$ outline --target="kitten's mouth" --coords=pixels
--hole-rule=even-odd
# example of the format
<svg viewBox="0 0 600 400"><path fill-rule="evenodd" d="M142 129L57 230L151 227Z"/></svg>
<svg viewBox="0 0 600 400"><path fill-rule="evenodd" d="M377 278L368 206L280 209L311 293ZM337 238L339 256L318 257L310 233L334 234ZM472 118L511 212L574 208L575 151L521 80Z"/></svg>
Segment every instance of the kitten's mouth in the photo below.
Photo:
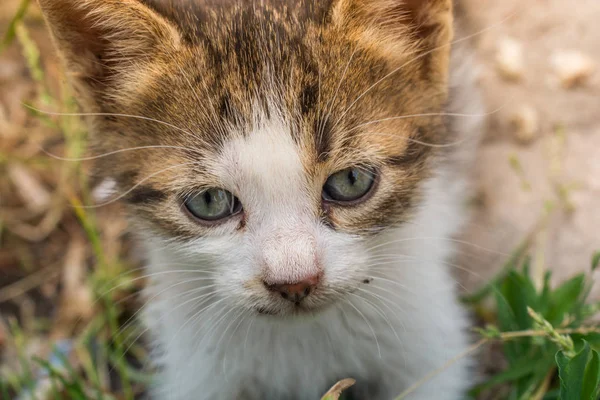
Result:
<svg viewBox="0 0 600 400"><path fill-rule="evenodd" d="M283 304L275 304L268 306L256 306L254 309L258 314L266 316L286 317L314 315L326 309L337 302L335 299L320 299L318 300L312 299L309 301L291 302Z"/></svg>
<svg viewBox="0 0 600 400"><path fill-rule="evenodd" d="M270 310L265 307L257 307L255 310L261 315L267 315L274 316L278 314L272 310Z"/></svg>
<svg viewBox="0 0 600 400"><path fill-rule="evenodd" d="M263 307L256 307L255 310L258 314L263 316L280 317L300 316L313 315L328 307L325 305L318 307L307 307L300 305L295 305L293 309L285 308L278 309Z"/></svg>

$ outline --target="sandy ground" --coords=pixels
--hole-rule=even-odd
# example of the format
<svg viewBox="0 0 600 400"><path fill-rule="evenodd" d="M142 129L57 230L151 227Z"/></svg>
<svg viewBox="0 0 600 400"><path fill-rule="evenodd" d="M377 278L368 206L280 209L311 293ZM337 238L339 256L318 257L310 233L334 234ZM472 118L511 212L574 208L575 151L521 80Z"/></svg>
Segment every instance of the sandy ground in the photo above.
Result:
<svg viewBox="0 0 600 400"><path fill-rule="evenodd" d="M565 278L577 271L589 270L591 254L600 249L600 68L600 2L596 0L464 0L465 8L473 32L483 32L473 39L483 65L481 82L490 115L488 132L480 152L477 167L477 204L474 221L464 238L473 244L464 250L477 256L464 258L464 265L476 272L465 276L466 285L471 287L492 274L506 257L501 254L513 248L533 230L542 218L546 204L551 201L556 205L545 228L540 230L535 241L536 259L555 271L556 279ZM568 90L562 87L554 70L552 59L555 54L566 50L582 52L593 59L596 69L584 85ZM507 37L522 44L524 72L519 82L505 80L498 71L496 58L501 44ZM511 120L524 106L532 108L538 113L539 127L535 140L527 145L518 144ZM557 193L557 188L567 188L566 206ZM523 171L518 172L509 160L516 157Z"/></svg>

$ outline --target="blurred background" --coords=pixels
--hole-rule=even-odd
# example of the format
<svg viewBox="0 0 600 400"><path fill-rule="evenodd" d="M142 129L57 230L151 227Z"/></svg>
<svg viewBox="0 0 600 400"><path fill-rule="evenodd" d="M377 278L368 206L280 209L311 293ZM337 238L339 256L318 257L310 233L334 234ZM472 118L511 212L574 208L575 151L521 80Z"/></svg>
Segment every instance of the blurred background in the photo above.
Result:
<svg viewBox="0 0 600 400"><path fill-rule="evenodd" d="M142 392L148 379L139 369L145 362L145 351L139 340L129 345L115 337L138 338L143 331L128 319L140 308L135 295L145 282L135 277L141 264L127 235L127 222L118 203L103 207L81 208L81 204L94 205L101 193L102 183L88 180L90 161L78 160L86 155L87 130L77 117L57 114L78 112L34 0L0 0L0 377L10 384L0 387L0 398L23 398L25 392L49 393L54 390L45 378L66 359L78 374L104 388L108 397L131 398ZM455 262L461 290L469 294L491 280L515 250L532 254L532 280L541 285L546 270L552 270L556 283L588 269L593 254L600 249L600 23L600 1L594 0L462 0L460 10L467 22L469 38L481 62L480 81L489 115L476 173L477 177L472 203L474 219L461 239L461 251ZM60 391L71 390L68 398L86 398L84 384L64 382ZM40 365L47 367L42 377L36 371ZM598 288L595 284L592 294L597 299Z"/></svg>

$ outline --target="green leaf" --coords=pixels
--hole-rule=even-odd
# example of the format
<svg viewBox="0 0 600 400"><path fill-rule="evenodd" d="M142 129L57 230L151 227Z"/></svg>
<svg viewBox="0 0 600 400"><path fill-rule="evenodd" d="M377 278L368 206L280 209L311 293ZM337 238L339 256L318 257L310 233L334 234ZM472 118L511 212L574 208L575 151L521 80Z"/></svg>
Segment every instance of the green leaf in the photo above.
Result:
<svg viewBox="0 0 600 400"><path fill-rule="evenodd" d="M495 293L499 326L502 331L514 331L518 330L518 325L514 314L509 303L498 289ZM521 347L518 341L509 341L504 343L504 352L511 365L515 363L521 355Z"/></svg>
<svg viewBox="0 0 600 400"><path fill-rule="evenodd" d="M8 390L8 386L5 382L1 375L0 376L0 392L4 398L8 399L9 397Z"/></svg>
<svg viewBox="0 0 600 400"><path fill-rule="evenodd" d="M560 387L560 400L566 400L567 391L568 373L568 367L570 359L565 355L563 351L559 351L556 355L556 363L558 367L559 371Z"/></svg>
<svg viewBox="0 0 600 400"><path fill-rule="evenodd" d="M597 351L592 350L592 355L590 360L587 365L585 373L583 382L582 395L582 399L587 400L595 400L598 398L598 394L600 386L600 357Z"/></svg>
<svg viewBox="0 0 600 400"><path fill-rule="evenodd" d="M552 324L556 326L561 324L566 314L570 312L574 313L578 307L585 290L585 275L582 274L564 283L551 294L551 305L547 313L544 317Z"/></svg>
<svg viewBox="0 0 600 400"><path fill-rule="evenodd" d="M483 391L500 384L515 381L532 374L539 368L541 363L532 363L530 359L528 358L517 363L508 369L495 375L484 383L474 388L471 393L474 395L478 395ZM543 363L547 363L545 359Z"/></svg>
<svg viewBox="0 0 600 400"><path fill-rule="evenodd" d="M571 359L562 352L564 351L559 351L556 356L556 362L559 368L560 388L560 400L585 400L582 396L584 378L588 362L591 349L588 343L585 341L582 350Z"/></svg>
<svg viewBox="0 0 600 400"><path fill-rule="evenodd" d="M600 333L593 332L584 335L580 334L575 334L571 335L572 338L574 342L579 342L584 341L588 342L591 347L595 350L600 351Z"/></svg>
<svg viewBox="0 0 600 400"><path fill-rule="evenodd" d="M526 275L512 270L507 276L502 285L501 290L504 297L509 304L515 316L515 320L517 324L517 329L522 330L530 329L532 326L532 321L527 309L529 306L537 311L538 305L538 295L531 279Z"/></svg>
<svg viewBox="0 0 600 400"><path fill-rule="evenodd" d="M86 396L82 387L78 382L74 382L68 379L59 371L47 361L39 358L34 358L34 361L43 367L49 375L51 379L57 380L62 384L64 389L68 392L72 399L85 399Z"/></svg>
<svg viewBox="0 0 600 400"><path fill-rule="evenodd" d="M592 262L592 271L595 271L600 265L600 250L593 255Z"/></svg>
<svg viewBox="0 0 600 400"><path fill-rule="evenodd" d="M558 400L560 395L560 390L552 390L544 395L543 400Z"/></svg>
<svg viewBox="0 0 600 400"><path fill-rule="evenodd" d="M538 300L538 312L543 315L546 315L550 306L551 300L552 291L551 286L551 280L552 274L550 270L545 273L542 290Z"/></svg>

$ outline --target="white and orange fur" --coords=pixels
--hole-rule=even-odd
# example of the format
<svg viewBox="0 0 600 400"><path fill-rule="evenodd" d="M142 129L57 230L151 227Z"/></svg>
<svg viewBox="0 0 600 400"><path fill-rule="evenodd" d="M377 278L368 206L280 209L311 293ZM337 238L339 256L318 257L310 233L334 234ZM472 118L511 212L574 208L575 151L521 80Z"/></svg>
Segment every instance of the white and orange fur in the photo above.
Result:
<svg viewBox="0 0 600 400"><path fill-rule="evenodd" d="M232 191L243 202L244 222L230 221L216 227L193 227L179 212L172 195L157 196L161 206L132 200L133 220L147 256L150 284L145 293L144 321L153 339L153 360L158 369L153 399L271 399L316 400L339 379L354 378L358 383L351 393L353 399L390 400L461 354L469 345L469 318L457 300L455 281L447 263L457 247L453 239L466 220L467 172L481 126L481 104L475 90L473 60L455 47L448 68L448 76L427 78L449 88L449 101L436 98L435 114L444 116L443 123L450 135L438 147L452 150L430 156L426 171L412 177L418 197L401 223L353 226L354 210L332 210L331 223L325 223L314 209L323 176L337 171L336 165L313 171L309 140L293 139L298 120L271 81L267 101L253 101L237 107L240 114L247 110L244 127L229 124L217 151L204 158L200 178ZM83 106L89 113L108 113L94 91L106 90L81 79L84 63L79 64L66 41L79 38L77 28L61 20L74 8L78 18L93 17L87 36L106 25L105 37L116 42L129 28L100 20L98 15L132 6L131 15L152 20L148 31L163 41L178 33L169 21L134 0L97 2L86 0L41 0L42 7L67 64L78 64L75 86L82 92ZM469 358L463 358L411 391L407 400L461 399L474 380ZM306 309L300 314L294 304L272 295L261 282L296 282L311 276L320 276L320 289L306 300ZM362 93L345 91L344 80L359 79L359 70L353 72L350 59L344 72L335 78L328 106L338 98L347 100L343 110ZM144 81L139 73L132 87L106 97L126 108L128 114L142 115L132 97ZM374 201L392 192L404 181L388 177L404 175L381 163L382 180ZM415 8L415 14L451 9L449 0L410 1L405 6ZM156 161L134 160L147 174L182 164L163 157ZM368 142L359 150L375 154L409 147L405 139L381 148L380 143ZM150 178L153 193L172 183L173 191L187 188L182 178L172 174L162 182ZM151 81L163 78L166 61L159 67L141 63ZM129 32L127 46L152 44L139 32ZM118 172L132 160L127 159L108 167L105 174L118 181ZM373 27L348 36L369 47L365 34L378 35ZM106 82L126 80L127 70L114 67L101 78L116 71ZM160 210L172 225L150 221L147 210ZM138 143L134 140L122 144L116 139L106 139L106 151ZM376 0L372 7L392 8L403 1ZM173 125L180 124L179 116L149 115ZM166 51L180 52L182 38L172 39ZM431 40L432 50L449 47L449 35L441 43ZM330 162L345 168L352 159L348 155ZM344 9L344 4L365 0L337 0L334 13ZM171 225L185 233L185 241L170 231ZM120 46L117 61L127 57L127 47ZM96 131L105 131L100 120L91 120ZM136 50L136 56L151 51L154 45ZM427 147L429 137L414 139ZM361 213L375 212L376 203ZM181 87L193 86L187 77ZM431 62L445 62L443 54ZM191 103L185 112L201 105ZM437 18L423 18L428 23Z"/></svg>

